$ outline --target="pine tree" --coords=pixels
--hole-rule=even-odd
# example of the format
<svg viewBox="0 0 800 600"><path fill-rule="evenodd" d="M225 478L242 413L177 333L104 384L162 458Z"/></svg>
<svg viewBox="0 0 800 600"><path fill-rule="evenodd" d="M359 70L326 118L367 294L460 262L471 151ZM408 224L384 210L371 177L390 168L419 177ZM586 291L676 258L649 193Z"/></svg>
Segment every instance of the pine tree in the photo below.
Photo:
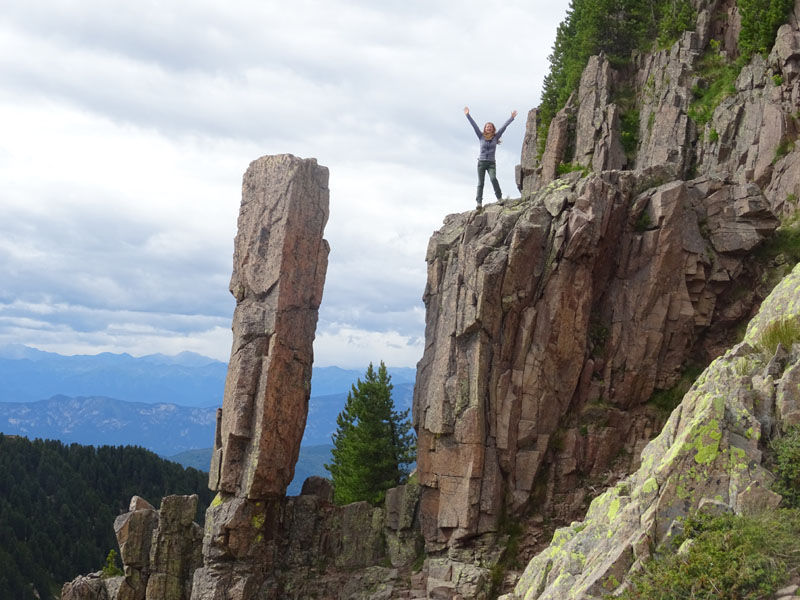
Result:
<svg viewBox="0 0 800 600"><path fill-rule="evenodd" d="M360 378L348 394L344 409L337 418L337 431L332 435L333 447L331 464L325 465L333 480L335 502L342 504L365 500L377 504L384 501L386 490L406 482L410 465L415 461L415 440L408 417L408 411L396 412L391 395L393 387L385 365L382 361L376 373L371 362L363 382Z"/></svg>

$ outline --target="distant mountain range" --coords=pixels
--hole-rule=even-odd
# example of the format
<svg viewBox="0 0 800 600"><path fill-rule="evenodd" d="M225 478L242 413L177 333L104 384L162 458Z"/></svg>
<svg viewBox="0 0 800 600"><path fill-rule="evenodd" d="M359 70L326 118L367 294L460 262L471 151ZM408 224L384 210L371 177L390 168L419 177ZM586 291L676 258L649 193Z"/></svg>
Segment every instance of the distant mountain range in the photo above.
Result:
<svg viewBox="0 0 800 600"><path fill-rule="evenodd" d="M16 345L0 347L0 433L92 445L138 445L185 465L208 470L216 417L216 407L221 405L227 364L187 351L176 356L152 355L137 358L124 354L65 356ZM314 368L312 379L312 393L301 455L306 456L311 467L298 464L298 477L325 473L321 465L328 460L332 434L336 428L336 417L342 409L350 387L366 371L331 367ZM393 397L398 411L411 408L415 369L389 368L394 386ZM192 463L192 451L201 455Z"/></svg>
<svg viewBox="0 0 800 600"><path fill-rule="evenodd" d="M66 443L74 442L87 445L139 445L167 457L189 450L209 447L213 444L216 415L216 407L189 407L166 403L151 404L125 401L102 396L72 397L57 395L49 399L32 402L0 402L0 432L11 435L21 435L29 438L56 439ZM343 408L347 393L341 393L310 398L309 413L302 444L310 446L331 444L331 434L336 430L336 417ZM392 394L399 411L410 407L413 390L412 384L397 384Z"/></svg>
<svg viewBox="0 0 800 600"><path fill-rule="evenodd" d="M328 444L320 445L306 445L301 447L298 461L295 467L295 474L293 480L287 489L287 495L296 496L300 494L303 482L309 477L314 475L328 478L328 474L323 465L331 461L331 450L333 446ZM208 471L211 459L212 448L204 448L183 452L166 458L185 467L191 467L203 471Z"/></svg>
<svg viewBox="0 0 800 600"><path fill-rule="evenodd" d="M159 354L137 357L126 354L103 353L95 355L66 356L38 350L22 345L0 346L0 402L32 402L60 395L72 397L105 397L140 403L167 403L193 407L216 407L221 405L227 368L226 363L190 352L184 352L174 356ZM312 397L346 393L357 378L362 377L366 369L344 369L337 367L315 367L312 376ZM388 368L395 384L414 384L415 368Z"/></svg>
<svg viewBox="0 0 800 600"><path fill-rule="evenodd" d="M55 439L67 443L75 442L85 445L129 445L142 446L162 456L169 456L183 451L212 445L216 418L216 408L188 407L165 403L150 404L138 402L129 402L101 396L83 397L70 397L59 395L46 400L22 403L0 403L0 432L10 435L20 435L30 438Z"/></svg>

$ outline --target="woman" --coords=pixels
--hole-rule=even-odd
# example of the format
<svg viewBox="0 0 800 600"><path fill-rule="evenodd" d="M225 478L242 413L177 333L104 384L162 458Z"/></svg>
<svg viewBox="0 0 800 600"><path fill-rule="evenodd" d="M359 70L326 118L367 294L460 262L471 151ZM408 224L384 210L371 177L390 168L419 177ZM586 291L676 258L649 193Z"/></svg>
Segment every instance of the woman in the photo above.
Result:
<svg viewBox="0 0 800 600"><path fill-rule="evenodd" d="M511 116L498 131L492 122L486 122L482 133L469 113L469 108L465 107L464 112L480 141L480 153L478 159L478 182L476 202L478 210L482 208L483 190L486 172L488 171L495 195L499 201L502 197L501 189L496 177L496 171L495 152L497 144L500 143L500 138L509 124L513 121L517 114L516 110L512 111Z"/></svg>

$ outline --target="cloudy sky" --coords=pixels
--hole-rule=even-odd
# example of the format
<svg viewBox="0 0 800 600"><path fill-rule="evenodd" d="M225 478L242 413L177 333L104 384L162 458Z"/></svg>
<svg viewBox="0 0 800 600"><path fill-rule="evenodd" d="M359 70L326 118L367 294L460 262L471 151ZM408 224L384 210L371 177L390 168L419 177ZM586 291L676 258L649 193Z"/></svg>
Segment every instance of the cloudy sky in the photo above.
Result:
<svg viewBox="0 0 800 600"><path fill-rule="evenodd" d="M382 359L392 366L414 366L423 352L426 242L447 214L473 209L477 142L461 110L468 105L479 124L491 119L499 126L515 108L520 113L505 135L496 159L504 195L517 196L513 181L528 109L537 105L557 24L564 18L569 0L402 0L248 0L228 2L197 0L10 0L0 12L0 343L18 343L65 354L111 352L175 354L186 349L227 361L234 301L227 290L243 175L250 161L265 154L289 153L314 158L330 169L331 215L325 234L332 248L315 347L315 364L357 367ZM486 203L493 197L487 180Z"/></svg>

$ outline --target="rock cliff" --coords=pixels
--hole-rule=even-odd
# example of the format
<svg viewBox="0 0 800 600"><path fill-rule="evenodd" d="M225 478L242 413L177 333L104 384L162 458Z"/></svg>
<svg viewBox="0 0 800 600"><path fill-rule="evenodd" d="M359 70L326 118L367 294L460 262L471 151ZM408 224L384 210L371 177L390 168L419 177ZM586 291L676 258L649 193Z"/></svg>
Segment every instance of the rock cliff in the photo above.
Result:
<svg viewBox="0 0 800 600"><path fill-rule="evenodd" d="M521 561L549 536L545 522L567 523L582 516L597 491L639 467L641 451L665 423L650 398L681 383L688 368L704 367L735 343L737 329L749 320L782 268L783 258L753 260L755 250L797 207L800 179L793 142L798 134L800 35L794 15L780 30L768 59L758 55L742 67L726 96L703 118L697 116L697 96L712 83L714 68L736 56L738 19L734 2L696 2L697 30L686 32L668 49L634 55L629 65L615 69L604 55L590 58L577 89L551 123L546 139L542 141L538 110L531 110L517 173L522 199L489 205L483 213L451 214L429 243L425 353L419 365L413 414L419 437L420 520L429 556L426 567L456 594L479 598L489 587L490 565L497 559L510 532L522 522L529 543ZM633 130L623 131L622 111L635 115ZM623 145L623 134L636 143Z"/></svg>
<svg viewBox="0 0 800 600"><path fill-rule="evenodd" d="M629 571L634 570L681 530L681 522L694 511L747 513L777 507L782 498L768 489L774 477L764 466L763 440L800 422L800 395L797 384L800 373L800 343L789 349L778 346L774 352L767 351L761 340L766 331L782 320L800 317L800 265L770 295L748 327L745 339L712 363L670 417L662 431L642 452L640 469L594 500L584 520L557 531L549 548L531 561L509 600L600 598L622 586Z"/></svg>

